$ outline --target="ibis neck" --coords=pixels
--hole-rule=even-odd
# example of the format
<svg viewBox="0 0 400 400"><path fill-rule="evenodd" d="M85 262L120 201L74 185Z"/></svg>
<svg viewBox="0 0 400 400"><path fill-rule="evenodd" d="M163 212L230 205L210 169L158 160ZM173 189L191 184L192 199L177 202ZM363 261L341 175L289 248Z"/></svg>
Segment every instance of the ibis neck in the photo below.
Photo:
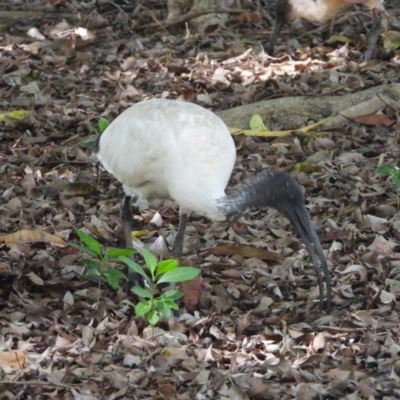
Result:
<svg viewBox="0 0 400 400"><path fill-rule="evenodd" d="M235 192L220 199L218 207L225 215L226 220L231 221L235 220L247 212L267 207L272 207L286 215L286 205L289 204L291 199L298 199L303 202L301 191L299 186L289 174L279 171L274 172L268 172L259 174L245 181Z"/></svg>

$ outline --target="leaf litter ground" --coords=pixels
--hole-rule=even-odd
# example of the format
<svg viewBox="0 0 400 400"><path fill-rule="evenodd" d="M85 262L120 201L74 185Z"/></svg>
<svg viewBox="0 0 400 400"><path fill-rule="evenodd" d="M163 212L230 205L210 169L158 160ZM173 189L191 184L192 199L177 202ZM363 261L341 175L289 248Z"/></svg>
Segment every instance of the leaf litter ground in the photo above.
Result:
<svg viewBox="0 0 400 400"><path fill-rule="evenodd" d="M30 114L21 120L5 117L0 127L0 235L17 235L1 243L0 330L1 397L7 399L25 398L84 399L295 399L400 399L399 381L400 371L399 323L400 273L398 193L391 179L375 172L380 163L396 165L399 152L398 99L382 110L384 116L366 117L329 132L312 132L284 143L242 136L234 137L239 153L228 191L253 174L268 168L290 171L305 189L307 206L328 258L333 285L333 312L328 316L318 311L318 293L315 274L302 245L285 219L274 210L263 210L244 217L232 224L214 224L196 215L191 216L185 240L185 263L201 267L204 288L197 282L185 289L199 302L199 311L188 313L153 330L133 318L134 297L86 278L79 251L62 245L62 240L76 240L75 229L82 229L99 239L105 247L124 246L119 214L121 185L98 166L88 146L96 138L95 129L100 116L111 120L132 103L157 96L194 101L215 111L273 97L348 93L384 83L399 83L398 57L395 53L367 68L358 68L363 54L354 46L342 48L341 58L329 47L315 45L280 62L266 58L256 47L266 43L270 8L263 9L261 22L232 20L228 30L185 38L179 29L161 34L132 30L120 7L132 12L123 2L107 2L95 13L72 1L68 5L57 4L57 12L71 13L71 21L45 19L22 29L9 26L1 38L2 59L0 79L1 111L24 110ZM171 201L156 200L140 205L134 222L143 233L134 243L168 257L178 220L177 208ZM319 166L311 175L306 170L294 171L294 166L301 162ZM162 21L165 16L155 2L149 2L149 10ZM356 15L349 22L362 32L364 19ZM393 18L400 18L394 1L386 2ZM144 25L151 14L141 11L137 20ZM81 12L84 23L74 20L72 10ZM249 48L236 37L252 39Z"/></svg>

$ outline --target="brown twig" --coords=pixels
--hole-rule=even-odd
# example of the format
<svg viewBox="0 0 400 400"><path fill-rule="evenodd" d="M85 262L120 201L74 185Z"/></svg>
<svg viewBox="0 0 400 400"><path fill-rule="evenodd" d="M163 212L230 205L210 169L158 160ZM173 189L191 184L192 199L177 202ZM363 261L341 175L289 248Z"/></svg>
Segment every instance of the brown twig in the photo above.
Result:
<svg viewBox="0 0 400 400"><path fill-rule="evenodd" d="M367 328L368 327L362 328L344 328L340 327L324 326L323 325L321 326L316 327L321 330L329 330L337 332L342 332L351 333L356 331L358 332L362 332L366 330Z"/></svg>

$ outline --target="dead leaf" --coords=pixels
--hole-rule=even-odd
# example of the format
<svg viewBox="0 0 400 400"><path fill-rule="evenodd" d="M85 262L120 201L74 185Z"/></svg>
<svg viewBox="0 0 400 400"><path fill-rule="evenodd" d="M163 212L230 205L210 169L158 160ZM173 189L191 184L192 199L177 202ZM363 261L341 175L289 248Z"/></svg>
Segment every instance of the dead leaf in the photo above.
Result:
<svg viewBox="0 0 400 400"><path fill-rule="evenodd" d="M368 246L368 249L379 254L388 254L393 252L395 247L397 247L397 243L387 240L382 236L381 235L377 235L373 242Z"/></svg>
<svg viewBox="0 0 400 400"><path fill-rule="evenodd" d="M243 245L238 246L218 246L211 248L203 253L202 254L206 256L211 254L216 255L224 255L222 256L231 255L239 255L247 257L255 258L264 259L272 261L278 261L282 262L285 258L281 255L277 253L269 251L259 248Z"/></svg>
<svg viewBox="0 0 400 400"><path fill-rule="evenodd" d="M176 393L172 386L169 384L164 384L159 387L158 392L163 398L167 399L172 400L176 399L177 394Z"/></svg>
<svg viewBox="0 0 400 400"><path fill-rule="evenodd" d="M325 345L325 338L323 334L323 333L319 332L315 337L312 344L314 351L316 351L318 353L322 353L324 349Z"/></svg>
<svg viewBox="0 0 400 400"><path fill-rule="evenodd" d="M200 276L199 276L192 280L188 281L182 282L182 287L184 295L183 300L186 308L190 311L196 310L200 300L202 294L204 290L204 286L202 280Z"/></svg>
<svg viewBox="0 0 400 400"><path fill-rule="evenodd" d="M84 182L67 183L63 182L59 182L56 184L43 187L43 193L47 196L55 196L61 193L70 196L89 196L99 193L96 187L88 183Z"/></svg>
<svg viewBox="0 0 400 400"><path fill-rule="evenodd" d="M370 224L371 230L374 232L381 233L385 233L387 230L386 223L387 225L387 219L383 218L380 218L373 215L366 215L366 217Z"/></svg>
<svg viewBox="0 0 400 400"><path fill-rule="evenodd" d="M0 366L3 371L7 374L9 374L17 370L19 371L22 370L25 362L25 357L24 353L20 350L13 350L11 351L0 351Z"/></svg>
<svg viewBox="0 0 400 400"><path fill-rule="evenodd" d="M17 243L40 242L44 242L52 244L61 247L65 247L66 243L62 239L57 236L42 231L36 230L21 230L14 233L0 236L0 242L5 242L6 244L13 243Z"/></svg>
<svg viewBox="0 0 400 400"><path fill-rule="evenodd" d="M248 11L247 11L237 15L234 19L234 21L237 22L241 23L245 20L259 21L260 19L260 17L256 14L252 12Z"/></svg>
<svg viewBox="0 0 400 400"><path fill-rule="evenodd" d="M372 126L381 126L388 127L392 126L395 122L390 119L383 114L367 114L358 117L352 118L353 122L359 123Z"/></svg>

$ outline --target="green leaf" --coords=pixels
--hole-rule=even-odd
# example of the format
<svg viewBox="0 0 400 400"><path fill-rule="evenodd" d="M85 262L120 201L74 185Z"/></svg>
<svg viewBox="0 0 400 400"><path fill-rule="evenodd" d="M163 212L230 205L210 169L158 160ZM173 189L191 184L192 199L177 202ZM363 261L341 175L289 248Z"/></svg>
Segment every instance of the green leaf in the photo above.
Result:
<svg viewBox="0 0 400 400"><path fill-rule="evenodd" d="M151 252L146 249L143 249L142 254L143 257L147 266L149 269L153 277L157 264L157 259Z"/></svg>
<svg viewBox="0 0 400 400"><path fill-rule="evenodd" d="M257 130L264 131L268 131L268 130L264 124L264 123L261 116L258 114L253 114L250 120L249 125L251 130Z"/></svg>
<svg viewBox="0 0 400 400"><path fill-rule="evenodd" d="M166 282L169 283L181 282L191 280L198 276L200 272L200 269L192 267L179 267L171 271L166 272L165 274L161 276L157 283L158 284Z"/></svg>
<svg viewBox="0 0 400 400"><path fill-rule="evenodd" d="M84 143L85 147L90 148L88 149L93 149L94 147L95 142L93 141L89 141Z"/></svg>
<svg viewBox="0 0 400 400"><path fill-rule="evenodd" d="M148 276L140 265L125 256L120 256L119 259L124 263L132 270L136 273L140 275L146 280L150 282L151 282L151 280L149 276Z"/></svg>
<svg viewBox="0 0 400 400"><path fill-rule="evenodd" d="M70 242L67 242L68 245L72 247L80 250L97 258L99 258L98 256L91 248L74 243Z"/></svg>
<svg viewBox="0 0 400 400"><path fill-rule="evenodd" d="M96 269L97 270L101 273L101 267L99 263L93 260L87 259L82 259L81 262L85 265L86 265L92 269Z"/></svg>
<svg viewBox="0 0 400 400"><path fill-rule="evenodd" d="M144 298L151 299L153 298L153 294L148 290L140 287L138 286L136 286L131 289L131 290L133 293L139 296Z"/></svg>
<svg viewBox="0 0 400 400"><path fill-rule="evenodd" d="M163 300L177 300L183 297L183 295L182 291L178 290L168 290L160 295L158 299Z"/></svg>
<svg viewBox="0 0 400 400"><path fill-rule="evenodd" d="M159 263L158 263L156 271L156 277L169 271L174 269L178 266L178 262L174 259L166 259L168 260L164 260Z"/></svg>
<svg viewBox="0 0 400 400"><path fill-rule="evenodd" d="M99 277L101 276L101 274L99 270L95 269L92 268L87 271L85 275L88 276L93 275Z"/></svg>
<svg viewBox="0 0 400 400"><path fill-rule="evenodd" d="M124 273L117 269L111 268L104 271L104 275L107 279L108 284L114 289L118 289L119 287L119 280L122 279L128 281L128 279Z"/></svg>
<svg viewBox="0 0 400 400"><path fill-rule="evenodd" d="M108 124L110 124L107 118L102 117L102 118L99 119L98 123L98 127L101 133L102 132L110 125Z"/></svg>
<svg viewBox="0 0 400 400"><path fill-rule="evenodd" d="M154 326L159 322L160 318L159 313L158 313L154 311L150 311L146 316L147 320L148 321L150 325Z"/></svg>
<svg viewBox="0 0 400 400"><path fill-rule="evenodd" d="M164 316L168 319L171 315L171 308L164 302L160 301L156 301L155 304L156 309Z"/></svg>
<svg viewBox="0 0 400 400"><path fill-rule="evenodd" d="M104 273L104 275L115 278L116 279L122 279L128 281L128 278L125 273L118 269L114 268L108 268Z"/></svg>
<svg viewBox="0 0 400 400"><path fill-rule="evenodd" d="M377 172L384 175L391 175L395 172L397 168L396 167L391 165L385 164L386 165L382 165L377 168Z"/></svg>
<svg viewBox="0 0 400 400"><path fill-rule="evenodd" d="M28 114L29 116L29 111L23 110L15 110L10 112L2 113L0 115L0 121L4 122L6 119L6 117L12 118L17 120L21 120L27 116Z"/></svg>
<svg viewBox="0 0 400 400"><path fill-rule="evenodd" d="M138 317L142 316L150 312L152 308L152 303L149 301L142 301L138 303L137 304L135 307L135 316Z"/></svg>
<svg viewBox="0 0 400 400"><path fill-rule="evenodd" d="M83 243L91 249L100 257L101 257L101 247L98 241L86 234L82 231L79 230L75 232L77 233L77 234Z"/></svg>
<svg viewBox="0 0 400 400"><path fill-rule="evenodd" d="M393 177L393 180L395 184L396 188L396 189L400 189L400 173L398 172L396 172Z"/></svg>
<svg viewBox="0 0 400 400"><path fill-rule="evenodd" d="M135 251L134 249L124 249L112 248L108 250L105 256L105 258L107 261L121 256L125 256L129 257L133 255Z"/></svg>
<svg viewBox="0 0 400 400"><path fill-rule="evenodd" d="M166 305L170 308L172 309L179 310L179 308L178 303L177 305L174 301L166 300L164 302L165 306Z"/></svg>

